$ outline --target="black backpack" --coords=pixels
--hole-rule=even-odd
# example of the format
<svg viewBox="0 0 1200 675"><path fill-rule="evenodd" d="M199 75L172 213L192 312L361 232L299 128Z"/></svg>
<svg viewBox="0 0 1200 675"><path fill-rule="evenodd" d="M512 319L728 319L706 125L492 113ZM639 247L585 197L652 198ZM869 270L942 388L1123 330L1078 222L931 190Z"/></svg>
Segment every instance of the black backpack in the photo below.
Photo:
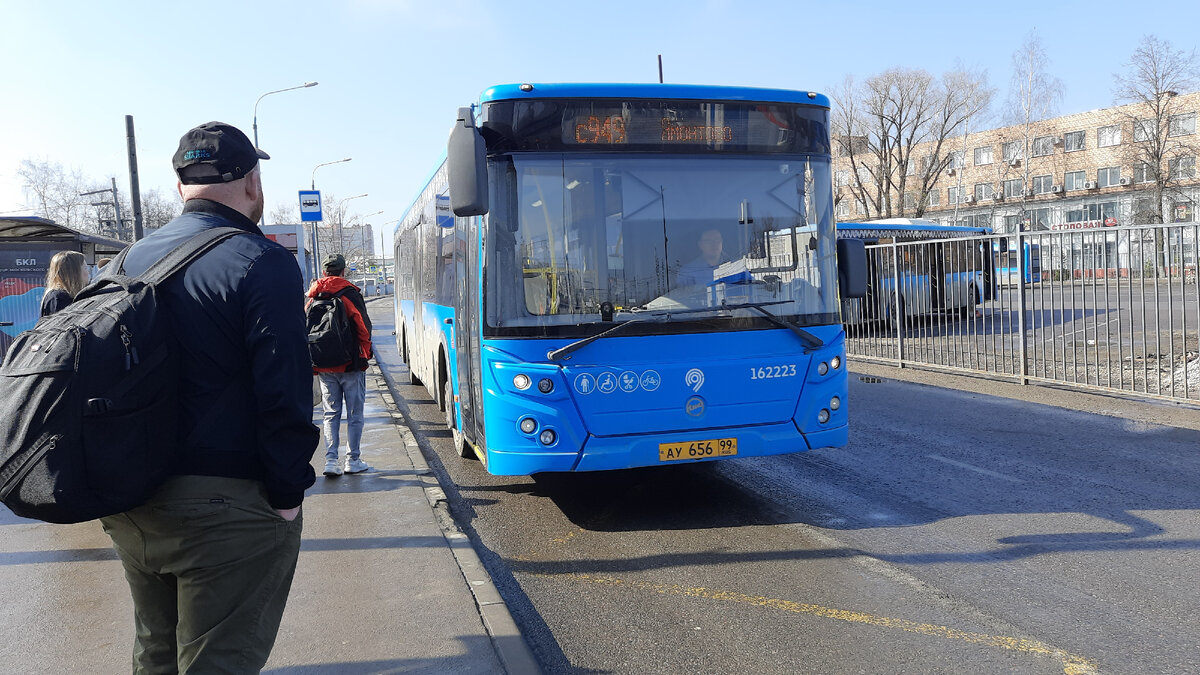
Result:
<svg viewBox="0 0 1200 675"><path fill-rule="evenodd" d="M160 302L158 286L223 240L246 232L225 226L205 231L177 247L137 278L121 274L128 247L109 266L115 273L101 277L83 289L68 307L43 319L13 342L0 366L0 500L19 516L57 523L81 522L125 511L143 503L167 479L178 442L178 355L171 322Z"/></svg>
<svg viewBox="0 0 1200 675"><path fill-rule="evenodd" d="M307 309L308 346L312 365L317 368L335 368L352 362L358 354L357 336L345 306L345 295L354 288L346 287L334 293L321 292L315 296Z"/></svg>

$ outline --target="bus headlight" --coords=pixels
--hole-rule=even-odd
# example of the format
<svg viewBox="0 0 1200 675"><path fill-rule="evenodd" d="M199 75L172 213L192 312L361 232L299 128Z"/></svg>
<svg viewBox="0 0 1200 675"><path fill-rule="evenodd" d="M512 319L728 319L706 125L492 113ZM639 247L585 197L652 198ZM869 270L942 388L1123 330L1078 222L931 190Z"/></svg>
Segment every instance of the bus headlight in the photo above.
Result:
<svg viewBox="0 0 1200 675"><path fill-rule="evenodd" d="M836 356L831 359L830 363L832 368L836 370L840 367L841 363L840 356Z"/></svg>
<svg viewBox="0 0 1200 675"><path fill-rule="evenodd" d="M824 424L828 422L830 418L830 413L828 409L823 409L818 412L817 418L820 424Z"/></svg>
<svg viewBox="0 0 1200 675"><path fill-rule="evenodd" d="M538 388L541 393L546 394L552 392L554 388L554 384L552 380L548 378L541 378L538 383Z"/></svg>
<svg viewBox="0 0 1200 675"><path fill-rule="evenodd" d="M548 446L554 444L556 440L556 433L550 429L544 429L539 436L539 441L544 445Z"/></svg>
<svg viewBox="0 0 1200 675"><path fill-rule="evenodd" d="M829 365L825 362L821 362L817 367L817 371L820 376L826 375L829 369Z"/></svg>
<svg viewBox="0 0 1200 675"><path fill-rule="evenodd" d="M519 390L527 390L531 385L531 380L526 374L518 374L513 377L513 385Z"/></svg>
<svg viewBox="0 0 1200 675"><path fill-rule="evenodd" d="M519 426L522 432L532 435L537 428L537 421L530 417L526 417L520 421Z"/></svg>
<svg viewBox="0 0 1200 675"><path fill-rule="evenodd" d="M835 397L831 398L829 405L830 409L835 411L840 409L840 398L835 396Z"/></svg>

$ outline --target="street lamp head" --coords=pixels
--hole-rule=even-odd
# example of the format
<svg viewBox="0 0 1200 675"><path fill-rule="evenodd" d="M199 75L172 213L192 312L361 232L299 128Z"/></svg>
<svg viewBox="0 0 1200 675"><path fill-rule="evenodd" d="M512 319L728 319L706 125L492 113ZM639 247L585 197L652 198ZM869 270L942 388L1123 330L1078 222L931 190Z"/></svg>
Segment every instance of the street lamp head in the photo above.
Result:
<svg viewBox="0 0 1200 675"><path fill-rule="evenodd" d="M305 87L305 88L315 86L319 83L315 81L311 81L313 82L307 82L302 86Z"/></svg>

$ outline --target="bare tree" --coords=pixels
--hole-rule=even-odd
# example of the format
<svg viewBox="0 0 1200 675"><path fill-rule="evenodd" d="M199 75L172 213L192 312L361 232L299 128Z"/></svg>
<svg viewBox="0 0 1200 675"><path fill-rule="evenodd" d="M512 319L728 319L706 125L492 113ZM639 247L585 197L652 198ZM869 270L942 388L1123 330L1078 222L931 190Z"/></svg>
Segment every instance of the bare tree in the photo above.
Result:
<svg viewBox="0 0 1200 675"><path fill-rule="evenodd" d="M961 70L948 73L938 80L922 70L894 68L869 79L860 87L847 78L836 100L832 120L835 148L839 156L846 157L852 170L844 190L866 208L867 218L905 216L910 209L904 197L911 194L913 215L920 218L928 204L928 197L952 158L945 150L950 139L965 131L970 120L986 111L995 92L987 86L986 75Z"/></svg>
<svg viewBox="0 0 1200 675"><path fill-rule="evenodd" d="M177 190L171 190L165 193L156 188L142 192L141 199L144 232L148 233L165 225L182 212L183 202Z"/></svg>
<svg viewBox="0 0 1200 675"><path fill-rule="evenodd" d="M1163 212L1166 198L1177 192L1178 180L1194 178L1197 148L1186 140L1194 136L1194 116L1192 132L1178 127L1183 121L1177 95L1195 88L1198 80L1197 57L1195 50L1188 54L1151 35L1142 38L1122 73L1115 74L1115 102L1119 104L1134 104L1123 109L1123 116L1133 133L1132 143L1124 144L1126 159L1133 166L1137 182L1152 182L1153 198L1139 217L1150 223L1165 222Z"/></svg>
<svg viewBox="0 0 1200 675"><path fill-rule="evenodd" d="M23 179L27 202L31 205L36 215L74 229L92 232L98 231L97 223L90 218L93 196L81 196L81 193L96 189L96 184L85 178L79 169L66 169L59 163L26 159L21 162L16 174Z"/></svg>
<svg viewBox="0 0 1200 675"><path fill-rule="evenodd" d="M290 202L285 202L281 203L276 203L269 214L268 219L271 224L291 224L300 223L301 221L297 204Z"/></svg>
<svg viewBox="0 0 1200 675"><path fill-rule="evenodd" d="M1049 74L1049 59L1040 38L1034 30L1028 34L1020 47L1012 55L1013 70L1003 120L1006 126L1021 126L1021 156L1008 158L1019 160L1022 165L1021 222L1026 221L1027 199L1026 193L1031 179L1030 161L1032 137L1034 124L1055 116L1062 98L1064 86L1061 80Z"/></svg>

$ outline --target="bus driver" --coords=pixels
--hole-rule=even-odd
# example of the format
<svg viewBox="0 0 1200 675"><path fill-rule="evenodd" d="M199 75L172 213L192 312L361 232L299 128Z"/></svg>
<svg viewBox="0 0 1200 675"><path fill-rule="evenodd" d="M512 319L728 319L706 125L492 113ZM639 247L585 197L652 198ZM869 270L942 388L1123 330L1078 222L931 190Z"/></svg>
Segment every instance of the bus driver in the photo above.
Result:
<svg viewBox="0 0 1200 675"><path fill-rule="evenodd" d="M677 275L677 286L706 285L714 281L714 271L722 263L727 261L723 254L723 239L719 230L715 228L710 228L702 231L697 244L702 255L681 266Z"/></svg>

